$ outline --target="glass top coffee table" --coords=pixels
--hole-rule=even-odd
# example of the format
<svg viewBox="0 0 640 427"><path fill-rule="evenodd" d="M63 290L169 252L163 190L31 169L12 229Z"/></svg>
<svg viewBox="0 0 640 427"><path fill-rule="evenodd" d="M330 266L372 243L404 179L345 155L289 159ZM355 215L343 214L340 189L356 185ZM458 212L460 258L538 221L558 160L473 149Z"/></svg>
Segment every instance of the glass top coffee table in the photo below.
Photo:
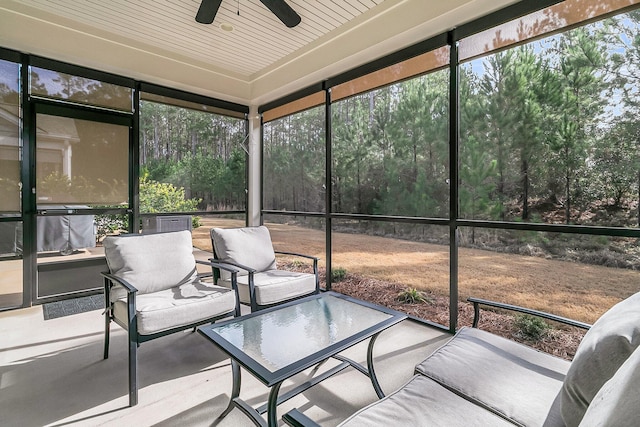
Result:
<svg viewBox="0 0 640 427"><path fill-rule="evenodd" d="M379 333L407 318L404 313L332 292L325 292L254 313L211 325L202 326L197 330L230 356L232 369L233 383L230 404L218 418L224 418L235 406L250 417L256 425L266 425L262 416L266 411L268 426L277 426L277 405L289 399L348 367L352 366L370 378L374 389L380 398L384 396L375 375L373 361L373 345ZM252 408L239 398L241 384L240 365L271 389L267 403L259 408ZM283 381L330 358L335 358L341 363L278 397L279 390ZM366 367L337 353L371 337L368 347Z"/></svg>

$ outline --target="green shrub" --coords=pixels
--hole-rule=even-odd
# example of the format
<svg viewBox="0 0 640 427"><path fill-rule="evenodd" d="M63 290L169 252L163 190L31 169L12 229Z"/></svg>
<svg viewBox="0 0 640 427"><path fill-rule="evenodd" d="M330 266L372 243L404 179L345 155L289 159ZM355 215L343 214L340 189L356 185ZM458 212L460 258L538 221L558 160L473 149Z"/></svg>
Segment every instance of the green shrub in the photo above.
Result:
<svg viewBox="0 0 640 427"><path fill-rule="evenodd" d="M403 291L398 294L398 300L405 303L418 303L429 302L429 299L426 297L425 293L415 288L410 287Z"/></svg>
<svg viewBox="0 0 640 427"><path fill-rule="evenodd" d="M291 262L290 260L290 265L294 268L301 268L305 266L305 262L300 260L292 260Z"/></svg>
<svg viewBox="0 0 640 427"><path fill-rule="evenodd" d="M181 187L177 187L172 184L159 182L149 179L149 175L146 171L140 178L139 192L140 208L141 213L189 212L197 211L201 199L185 199L185 190ZM118 215L105 215L96 217L98 240L109 234L119 231L128 230L128 222L126 216ZM198 228L200 225L200 217L194 215L192 218L192 228Z"/></svg>
<svg viewBox="0 0 640 427"><path fill-rule="evenodd" d="M532 340L540 340L551 328L551 326L541 318L530 315L523 314L521 315L515 315L514 326L519 334L524 338Z"/></svg>
<svg viewBox="0 0 640 427"><path fill-rule="evenodd" d="M341 281L345 279L347 272L345 268L340 267L331 270L331 278L332 282L337 282Z"/></svg>
<svg viewBox="0 0 640 427"><path fill-rule="evenodd" d="M172 184L159 182L148 179L148 175L143 175L140 179L139 193L140 201L140 213L147 213L182 212L198 211L197 206L201 199L185 199L185 190L181 187L177 187Z"/></svg>

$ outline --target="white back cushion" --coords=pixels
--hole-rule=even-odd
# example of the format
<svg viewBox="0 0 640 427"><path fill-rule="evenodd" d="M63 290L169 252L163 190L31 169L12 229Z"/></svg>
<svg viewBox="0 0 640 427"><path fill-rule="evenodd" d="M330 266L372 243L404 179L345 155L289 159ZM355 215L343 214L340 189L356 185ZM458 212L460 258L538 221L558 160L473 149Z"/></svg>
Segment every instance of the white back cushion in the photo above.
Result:
<svg viewBox="0 0 640 427"><path fill-rule="evenodd" d="M197 275L195 259L193 253L191 233L186 231L141 235L108 236L103 242L107 263L112 274L125 280L138 289L139 293L150 293L174 287L195 280Z"/></svg>
<svg viewBox="0 0 640 427"><path fill-rule="evenodd" d="M565 379L561 393L561 410L563 421L567 427L578 426L592 400L601 388L616 372L640 344L640 293L637 293L615 305L600 318L594 324L584 337L578 348Z"/></svg>
<svg viewBox="0 0 640 427"><path fill-rule="evenodd" d="M632 426L638 425L640 421L639 409L640 405L640 350L636 349L633 353L622 365L611 379L604 384L593 399L580 423L580 427L599 427Z"/></svg>
<svg viewBox="0 0 640 427"><path fill-rule="evenodd" d="M266 226L259 226L255 227L248 227L224 229L220 228L212 228L211 233L212 242L217 258L222 262L234 262L254 269L259 272L276 269L276 261L269 231ZM222 280L230 280L230 274L222 269L221 274ZM242 269L237 275L244 275L249 274Z"/></svg>

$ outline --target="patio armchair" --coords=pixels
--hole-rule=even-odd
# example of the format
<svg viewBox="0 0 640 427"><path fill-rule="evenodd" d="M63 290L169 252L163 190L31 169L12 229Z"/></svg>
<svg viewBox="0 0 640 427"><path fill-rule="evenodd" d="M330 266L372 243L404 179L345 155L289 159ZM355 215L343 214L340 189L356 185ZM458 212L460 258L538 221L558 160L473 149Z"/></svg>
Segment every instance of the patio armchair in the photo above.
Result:
<svg viewBox="0 0 640 427"><path fill-rule="evenodd" d="M191 328L227 317L234 317L240 314L236 280L237 269L222 264L195 260L190 231L182 231L147 235L133 234L106 237L103 243L109 271L101 273L104 278L105 312L104 360L108 358L111 320L128 331L129 381L129 404L134 407L138 402L137 385L137 349L141 343ZM222 269L230 275L230 287L221 287L205 280L212 273L197 274L196 262Z"/></svg>
<svg viewBox="0 0 640 427"><path fill-rule="evenodd" d="M212 228L210 232L214 257L212 261L234 266L239 269L237 280L239 296L241 303L250 305L252 312L298 298L319 293L318 258L312 256L290 252L274 251L269 230L263 226L222 229L224 228ZM305 258L313 261L313 274L278 269L276 263L276 254L281 254ZM214 266L213 273L217 284L226 287L232 287L231 274Z"/></svg>

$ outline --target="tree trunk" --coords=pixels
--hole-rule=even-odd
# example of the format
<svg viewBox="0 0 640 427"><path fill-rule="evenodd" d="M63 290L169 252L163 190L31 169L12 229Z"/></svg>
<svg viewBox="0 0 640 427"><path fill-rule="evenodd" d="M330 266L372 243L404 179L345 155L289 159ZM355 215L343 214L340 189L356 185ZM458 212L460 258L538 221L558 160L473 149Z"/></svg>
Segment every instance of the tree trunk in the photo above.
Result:
<svg viewBox="0 0 640 427"><path fill-rule="evenodd" d="M147 142L147 133L143 131L142 146L142 150L140 162L143 165L147 163L147 149L148 151Z"/></svg>
<svg viewBox="0 0 640 427"><path fill-rule="evenodd" d="M160 144L159 141L159 130L157 118L154 120L154 124L153 145L153 158L157 160L160 156L159 149Z"/></svg>
<svg viewBox="0 0 640 427"><path fill-rule="evenodd" d="M505 212L503 204L503 200L505 200L505 186L504 168L503 161L503 150L502 143L500 142L498 144L498 180L498 194L500 206L500 219L505 222ZM498 140L501 141L502 135L499 135Z"/></svg>
<svg viewBox="0 0 640 427"><path fill-rule="evenodd" d="M565 203L565 212L566 224L570 224L570 211L571 207L570 186L570 174L567 172L565 175L566 198Z"/></svg>
<svg viewBox="0 0 640 427"><path fill-rule="evenodd" d="M529 182L528 171L528 162L524 159L521 166L523 194L522 192L522 220L529 220L528 199Z"/></svg>

